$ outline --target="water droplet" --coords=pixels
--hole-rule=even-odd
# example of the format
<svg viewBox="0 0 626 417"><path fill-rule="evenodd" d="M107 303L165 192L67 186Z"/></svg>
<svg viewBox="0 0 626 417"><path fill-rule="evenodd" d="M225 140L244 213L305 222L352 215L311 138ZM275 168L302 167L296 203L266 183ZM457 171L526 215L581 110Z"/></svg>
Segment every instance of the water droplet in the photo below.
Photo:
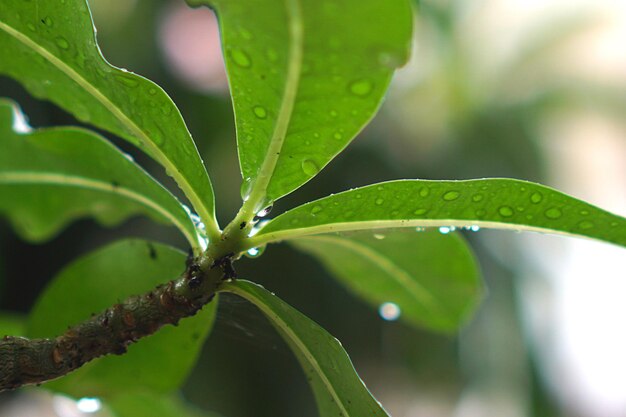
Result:
<svg viewBox="0 0 626 417"><path fill-rule="evenodd" d="M315 216L322 211L323 211L323 207L319 205L315 205L311 210L311 215Z"/></svg>
<svg viewBox="0 0 626 417"><path fill-rule="evenodd" d="M430 192L429 188L425 187L422 187L419 192L419 195L422 197L426 197L428 196Z"/></svg>
<svg viewBox="0 0 626 417"><path fill-rule="evenodd" d="M419 226L415 228L416 232L422 232L426 231L426 228L424 227L419 227Z"/></svg>
<svg viewBox="0 0 626 417"><path fill-rule="evenodd" d="M352 82L349 86L349 90L352 94L363 97L367 96L373 89L373 85L371 81L362 79L363 80L359 80Z"/></svg>
<svg viewBox="0 0 626 417"><path fill-rule="evenodd" d="M132 88L137 86L138 85L138 81L131 76L127 75L115 75L116 80L120 83L128 87Z"/></svg>
<svg viewBox="0 0 626 417"><path fill-rule="evenodd" d="M27 24L28 29L34 32L36 31L36 28L34 24L30 23Z"/></svg>
<svg viewBox="0 0 626 417"><path fill-rule="evenodd" d="M277 52L273 49L268 49L266 53L268 59L272 62L273 62L277 61L278 57L278 56Z"/></svg>
<svg viewBox="0 0 626 417"><path fill-rule="evenodd" d="M361 193L357 193L355 196L356 199L360 199L362 198L362 194Z"/></svg>
<svg viewBox="0 0 626 417"><path fill-rule="evenodd" d="M478 217L482 217L486 215L486 211L482 209L480 209L475 211L475 215Z"/></svg>
<svg viewBox="0 0 626 417"><path fill-rule="evenodd" d="M95 413L102 409L102 403L100 399L96 398L89 397L85 397L76 401L76 408L81 412L87 414Z"/></svg>
<svg viewBox="0 0 626 417"><path fill-rule="evenodd" d="M247 30L243 29L240 30L241 35L244 39L249 40L253 39L253 37L252 33Z"/></svg>
<svg viewBox="0 0 626 417"><path fill-rule="evenodd" d="M157 89L152 87L148 90L148 93L151 95L155 95L157 93Z"/></svg>
<svg viewBox="0 0 626 417"><path fill-rule="evenodd" d="M503 217L512 217L514 213L514 209L509 206L503 206L498 209L499 214Z"/></svg>
<svg viewBox="0 0 626 417"><path fill-rule="evenodd" d="M256 217L262 218L263 217L267 216L271 211L273 207L274 206L271 205L267 206L256 213Z"/></svg>
<svg viewBox="0 0 626 417"><path fill-rule="evenodd" d="M589 215L589 211L587 210L584 210L580 211L580 214L585 216L588 215Z"/></svg>
<svg viewBox="0 0 626 417"><path fill-rule="evenodd" d="M265 108L261 106L255 106L253 109L253 111L256 117L260 119L265 119L267 116L267 112Z"/></svg>
<svg viewBox="0 0 626 417"><path fill-rule="evenodd" d="M123 153L123 155L128 161L133 162L134 162L134 160L133 156L127 153Z"/></svg>
<svg viewBox="0 0 626 417"><path fill-rule="evenodd" d="M477 194L473 196L472 197L472 201L475 202L479 202L483 200L484 196L481 194Z"/></svg>
<svg viewBox="0 0 626 417"><path fill-rule="evenodd" d="M468 229L473 232L477 232L480 231L480 227L477 225L470 225Z"/></svg>
<svg viewBox="0 0 626 417"><path fill-rule="evenodd" d="M335 110L331 110L329 113L331 117L336 117L338 116L338 112Z"/></svg>
<svg viewBox="0 0 626 417"><path fill-rule="evenodd" d="M242 182L240 189L240 193L243 201L246 201L248 198L252 188L252 179L249 177Z"/></svg>
<svg viewBox="0 0 626 417"><path fill-rule="evenodd" d="M534 192L530 197L530 199L533 204L537 204L541 202L543 198L542 194L538 192Z"/></svg>
<svg viewBox="0 0 626 417"><path fill-rule="evenodd" d="M561 217L563 215L562 214L561 210L555 207L554 207L545 211L545 216L550 219L557 219Z"/></svg>
<svg viewBox="0 0 626 417"><path fill-rule="evenodd" d="M427 209L423 208L418 208L420 209L416 209L413 213L416 215L422 215L426 213L427 211Z"/></svg>
<svg viewBox="0 0 626 417"><path fill-rule="evenodd" d="M249 249L245 254L247 257L252 258L257 258L259 257L264 253L266 246L260 246L262 247L257 247Z"/></svg>
<svg viewBox="0 0 626 417"><path fill-rule="evenodd" d="M375 200L375 204L378 205L382 205L384 203L384 199L382 198L378 198Z"/></svg>
<svg viewBox="0 0 626 417"><path fill-rule="evenodd" d="M459 198L460 194L459 192L455 191L448 191L443 195L443 199L446 201L453 201Z"/></svg>
<svg viewBox="0 0 626 417"><path fill-rule="evenodd" d="M333 136L334 139L338 140L342 139L343 135L341 133L337 132L335 132Z"/></svg>
<svg viewBox="0 0 626 417"><path fill-rule="evenodd" d="M40 21L45 24L45 25L49 27L53 27L54 25L54 23L50 17L46 17Z"/></svg>
<svg viewBox="0 0 626 417"><path fill-rule="evenodd" d="M586 230L594 227L594 223L590 221L581 221L578 225L580 229Z"/></svg>
<svg viewBox="0 0 626 417"><path fill-rule="evenodd" d="M379 314L381 318L387 321L394 321L398 319L401 315L401 311L400 307L396 304L392 302L386 302L381 304L379 308Z"/></svg>
<svg viewBox="0 0 626 417"><path fill-rule="evenodd" d="M378 240L383 240L385 237L385 235L381 234L373 234L373 237Z"/></svg>
<svg viewBox="0 0 626 417"><path fill-rule="evenodd" d="M230 55L232 59L237 65L241 67L246 68L250 67L252 64L251 60L247 53L240 49L234 49L230 51Z"/></svg>
<svg viewBox="0 0 626 417"><path fill-rule="evenodd" d="M317 132L315 132L314 134L313 132L313 137L315 138L319 138L320 136L321 135Z"/></svg>
<svg viewBox="0 0 626 417"><path fill-rule="evenodd" d="M69 49L69 43L64 37L60 37L60 36L55 39L55 42L59 48L66 50Z"/></svg>
<svg viewBox="0 0 626 417"><path fill-rule="evenodd" d="M316 175L320 170L318 166L313 160L309 159L305 159L304 161L303 159L301 166L303 171L307 176L311 177Z"/></svg>
<svg viewBox="0 0 626 417"><path fill-rule="evenodd" d="M448 234L455 229L452 227L445 226L441 226L440 228L439 226L439 232L442 234Z"/></svg>

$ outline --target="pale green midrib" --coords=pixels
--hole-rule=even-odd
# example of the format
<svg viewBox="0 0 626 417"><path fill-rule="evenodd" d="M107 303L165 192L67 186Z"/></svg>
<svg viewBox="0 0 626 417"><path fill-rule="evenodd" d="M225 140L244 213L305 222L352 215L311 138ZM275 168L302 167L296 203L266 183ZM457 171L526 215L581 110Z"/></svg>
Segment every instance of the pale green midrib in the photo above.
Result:
<svg viewBox="0 0 626 417"><path fill-rule="evenodd" d="M165 167L175 177L176 181L198 211L209 232L216 231L212 234L217 235L218 226L210 212L205 206L200 198L188 182L185 176L181 174L176 165L157 147L146 133L130 119L112 102L98 89L91 84L71 67L59 59L53 54L36 43L18 30L0 21L0 28L26 46L39 54L80 86L91 95L113 114L120 122L128 127L133 133L149 150L151 155Z"/></svg>
<svg viewBox="0 0 626 417"><path fill-rule="evenodd" d="M388 258L366 246L347 239L342 239L329 236L315 236L302 238L297 240L321 241L343 247L356 253L373 262L403 287L408 289L412 293L416 300L429 310L431 314L441 314L443 304L437 300L435 296L422 286L418 282L411 278L411 274L406 271Z"/></svg>
<svg viewBox="0 0 626 417"><path fill-rule="evenodd" d="M247 299L264 312L267 316L272 317L274 321L292 341L304 355L309 362L317 372L318 375L338 406L346 417L350 416L339 396L317 360L307 347L301 340L291 329L287 323L282 320L279 316L260 299L234 285L226 284L223 289L239 295Z"/></svg>
<svg viewBox="0 0 626 417"><path fill-rule="evenodd" d="M12 173L4 172L0 174L0 183L11 184L49 184L65 186L71 186L116 194L123 196L155 211L167 219L184 234L186 238L192 247L196 248L199 244L197 237L190 233L184 225L171 213L159 204L143 195L122 186L115 186L106 182L82 177L38 172L18 172Z"/></svg>
<svg viewBox="0 0 626 417"><path fill-rule="evenodd" d="M284 92L275 127L264 160L253 184L248 198L244 203L234 224L238 224L244 221L248 222L254 217L257 206L265 200L267 191L277 165L286 136L295 104L300 79L303 53L303 28L300 0L284 0L287 13L288 26L291 37L291 41L289 46L287 71Z"/></svg>
<svg viewBox="0 0 626 417"><path fill-rule="evenodd" d="M269 232L262 231L246 240L245 250L275 242L308 236L328 233L397 228L412 227L441 227L446 226L463 227L478 226L482 228L534 232L552 234L580 238L584 238L616 244L620 246L624 245L603 238L559 230L516 223L508 223L492 221L449 219L404 219L402 220L385 220L363 221L333 223L299 228L286 229Z"/></svg>

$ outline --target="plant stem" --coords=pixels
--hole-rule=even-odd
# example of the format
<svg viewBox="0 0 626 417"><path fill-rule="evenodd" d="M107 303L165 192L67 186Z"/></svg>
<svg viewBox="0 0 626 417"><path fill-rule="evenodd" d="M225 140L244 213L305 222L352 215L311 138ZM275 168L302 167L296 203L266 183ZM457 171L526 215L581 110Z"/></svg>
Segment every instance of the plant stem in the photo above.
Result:
<svg viewBox="0 0 626 417"><path fill-rule="evenodd" d="M188 262L188 267L180 277L157 287L145 294L130 297L124 301L111 307L81 323L71 327L64 333L56 338L34 339L6 336L0 342L0 391L17 388L25 385L42 383L63 376L96 358L110 354L120 355L126 352L127 346L143 337L150 335L166 324L177 324L180 319L194 315L206 304L211 301L223 281L234 277L230 256L224 256L215 261L205 255Z"/></svg>

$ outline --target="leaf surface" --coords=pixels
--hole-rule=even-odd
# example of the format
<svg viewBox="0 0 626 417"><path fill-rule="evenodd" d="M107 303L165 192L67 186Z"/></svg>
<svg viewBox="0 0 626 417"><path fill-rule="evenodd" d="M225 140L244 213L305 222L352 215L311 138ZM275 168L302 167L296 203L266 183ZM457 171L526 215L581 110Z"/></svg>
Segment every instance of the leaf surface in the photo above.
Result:
<svg viewBox="0 0 626 417"><path fill-rule="evenodd" d="M288 242L294 246L318 258L337 279L376 308L380 308L381 317L391 320L397 317L412 325L447 332L455 331L473 310L480 300L482 293L482 287L477 263L465 241L457 233L442 234L437 231L396 231L384 234L360 233L347 236L324 235L299 238Z"/></svg>
<svg viewBox="0 0 626 417"><path fill-rule="evenodd" d="M74 128L56 128L32 130L28 126L18 108L8 101L0 100L0 200L0 212L8 216L18 233L29 240L40 241L50 238L70 221L81 217L92 216L102 223L108 225L116 224L132 215L143 214L163 223L175 225L185 235L193 247L200 245L198 234L192 221L179 202L172 195L125 155L101 137L84 129Z"/></svg>
<svg viewBox="0 0 626 417"><path fill-rule="evenodd" d="M547 187L541 185L514 179L483 179L479 180L457 181L399 180L354 189L317 200L298 207L279 216L265 225L249 242L252 248L269 242L293 238L306 235L355 230L406 227L421 227L444 226L469 227L474 226L522 231L536 231L586 237L620 245L626 247L626 219Z"/></svg>
<svg viewBox="0 0 626 417"><path fill-rule="evenodd" d="M178 277L184 271L186 255L168 246L142 240L135 239L120 241L100 249L76 260L57 275L35 304L30 316L27 329L29 337L52 337L61 334L70 325L75 324L129 296L145 293L157 285ZM194 364L200 349L212 326L215 314L216 300L195 316L182 320L177 327L165 326L156 333L129 346L126 354L119 356L106 356L89 363L73 373L46 385L77 397L90 396L105 397L135 389L145 389L157 392L168 392L178 389Z"/></svg>
<svg viewBox="0 0 626 417"><path fill-rule="evenodd" d="M246 281L239 280L224 284L222 290L239 295L258 307L282 336L293 351L300 363L315 394L319 413L321 417L341 416L348 417L375 416L388 416L380 404L372 396L358 376L348 356L339 341L314 322L259 285Z"/></svg>
<svg viewBox="0 0 626 417"><path fill-rule="evenodd" d="M147 79L109 64L102 56L96 41L94 28L87 2L83 0L45 1L3 0L0 10L0 74L19 80L34 97L50 100L83 121L109 131L137 145L165 167L186 194L209 228L215 228L213 193L211 183L192 139L176 106L161 88Z"/></svg>
<svg viewBox="0 0 626 417"><path fill-rule="evenodd" d="M220 22L222 42L235 111L240 164L244 182L242 193L247 203L257 210L296 189L313 177L337 154L346 146L372 117L380 104L394 70L406 61L411 40L412 18L410 3L405 0L339 0L331 2L294 0L252 0L244 2L225 0L186 0L191 5L210 5L216 9Z"/></svg>

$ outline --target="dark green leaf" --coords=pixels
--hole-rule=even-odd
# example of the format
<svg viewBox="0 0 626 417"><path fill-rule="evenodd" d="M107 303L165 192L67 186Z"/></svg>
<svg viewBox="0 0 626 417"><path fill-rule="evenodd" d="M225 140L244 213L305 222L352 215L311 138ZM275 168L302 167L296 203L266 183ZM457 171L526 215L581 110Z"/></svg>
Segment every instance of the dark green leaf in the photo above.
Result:
<svg viewBox="0 0 626 417"><path fill-rule="evenodd" d="M145 293L157 285L178 277L185 267L186 255L165 245L139 240L124 240L103 248L79 259L59 273L38 300L31 314L28 326L28 337L50 337L59 335L70 325L75 324L131 295ZM193 365L214 320L216 301L205 307L197 316L183 320L177 327L165 326L156 333L130 346L127 353L121 356L106 356L88 364L71 374L49 385L76 397L89 396L99 396L104 397L134 389L147 389L159 392L171 391L178 388Z"/></svg>
<svg viewBox="0 0 626 417"><path fill-rule="evenodd" d="M244 185L242 191L250 210L256 210L296 189L309 180L352 140L375 113L386 90L394 69L406 61L411 40L412 18L410 3L406 0L340 0L331 2L292 0L277 2L273 0L252 0L243 2L227 0L186 0L193 5L213 5L220 18L222 41L236 117L238 148Z"/></svg>
<svg viewBox="0 0 626 417"><path fill-rule="evenodd" d="M92 216L102 223L109 225L118 223L132 215L145 214L156 220L177 226L194 247L199 246L198 236L192 221L179 202L167 191L138 166L104 139L86 130L77 128L52 128L32 131L24 123L24 117L16 106L5 100L0 100L0 196L0 213L7 215L19 233L25 238L35 241L40 241L51 237L70 221L81 217Z"/></svg>
<svg viewBox="0 0 626 417"><path fill-rule="evenodd" d="M263 245L268 242L294 238L306 235L353 230L411 227L451 226L469 227L474 226L525 231L537 231L587 237L626 246L626 219L542 185L511 179L482 179L484 180L451 181L402 180L376 184L332 195L296 208L281 215L270 222L248 242L251 247Z"/></svg>
<svg viewBox="0 0 626 417"><path fill-rule="evenodd" d="M385 319L385 308L393 309L397 306L399 310L390 312L390 319L395 319L395 314L400 314L399 318L413 325L447 332L456 330L473 310L481 298L482 288L477 264L468 246L460 236L455 234L442 234L437 231L396 231L384 234L360 233L348 236L325 235L300 238L289 241L296 247L315 256L346 286L377 308L381 307L381 314Z"/></svg>
<svg viewBox="0 0 626 417"><path fill-rule="evenodd" d="M0 313L0 338L6 335L15 336L24 336L26 333L26 318L20 314L5 311Z"/></svg>
<svg viewBox="0 0 626 417"><path fill-rule="evenodd" d="M216 229L214 215L212 186L198 153L179 112L171 100L160 87L148 80L125 70L111 66L102 56L98 47L88 6L86 0L44 1L3 0L0 10L0 73L19 80L35 97L49 99L82 120L114 133L140 147L163 165L176 180L200 214L210 230Z"/></svg>
<svg viewBox="0 0 626 417"><path fill-rule="evenodd" d="M168 396L156 395L152 393L142 392L129 392L115 397L107 402L108 406L116 417L218 417L213 413L202 412L193 408L189 405L181 398L175 395Z"/></svg>
<svg viewBox="0 0 626 417"><path fill-rule="evenodd" d="M267 317L292 349L303 368L316 397L320 417L342 416L347 417L361 417L388 416L383 408L372 396L356 373L348 356L339 341L314 322L257 284L246 281L240 280L223 285L223 291L231 292L246 299L258 307Z"/></svg>

